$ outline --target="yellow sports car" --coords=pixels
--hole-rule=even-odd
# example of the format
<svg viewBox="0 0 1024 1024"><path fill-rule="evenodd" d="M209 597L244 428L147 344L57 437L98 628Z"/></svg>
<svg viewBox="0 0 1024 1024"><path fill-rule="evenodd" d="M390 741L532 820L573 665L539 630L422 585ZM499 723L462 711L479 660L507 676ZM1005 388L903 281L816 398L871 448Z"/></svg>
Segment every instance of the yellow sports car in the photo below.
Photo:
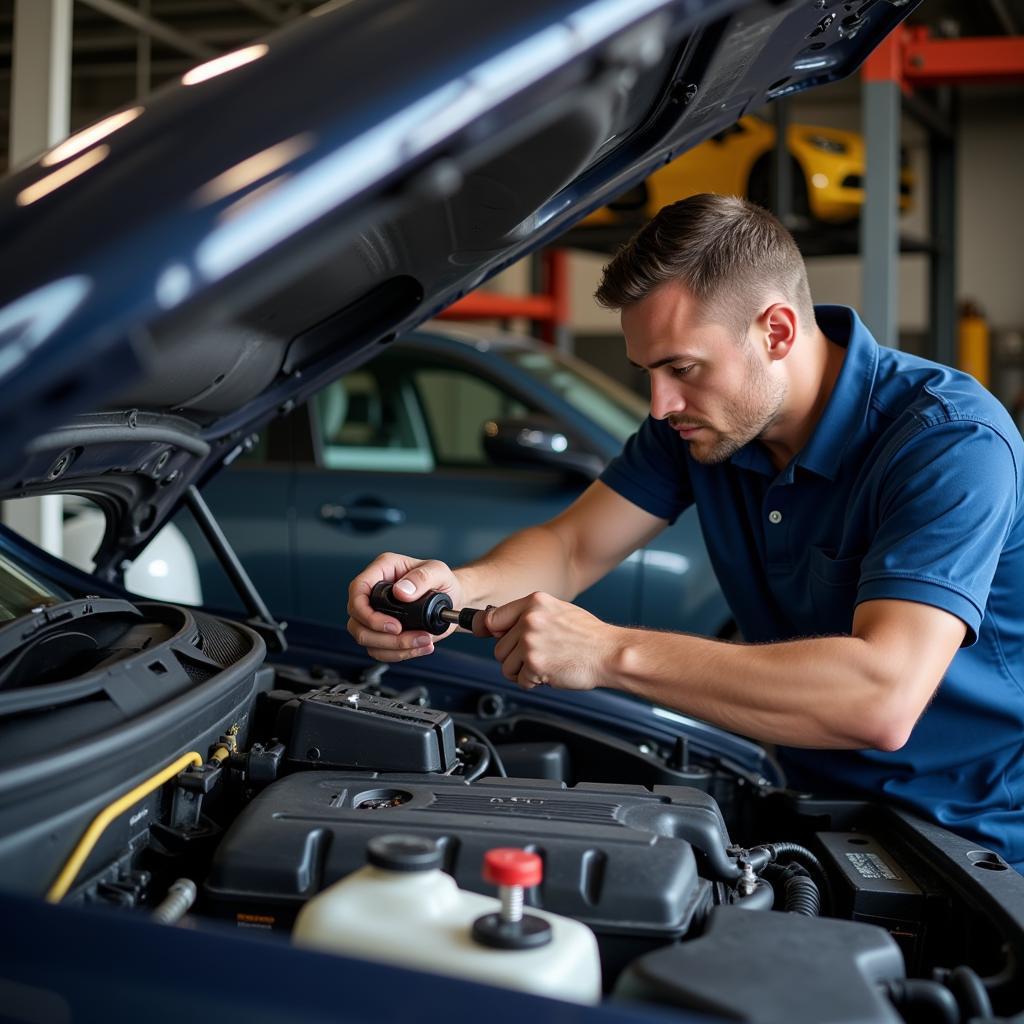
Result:
<svg viewBox="0 0 1024 1024"><path fill-rule="evenodd" d="M773 152L776 134L775 127L758 116L749 115L652 174L641 185L587 217L583 225L610 225L620 222L624 212L641 210L649 217L669 203L699 192L743 195L765 206L771 206ZM787 133L787 144L792 161L793 183L792 213L824 222L845 223L858 217L864 198L865 145L862 136L854 132L803 124L790 124ZM900 208L909 208L913 178L903 156L900 186Z"/></svg>

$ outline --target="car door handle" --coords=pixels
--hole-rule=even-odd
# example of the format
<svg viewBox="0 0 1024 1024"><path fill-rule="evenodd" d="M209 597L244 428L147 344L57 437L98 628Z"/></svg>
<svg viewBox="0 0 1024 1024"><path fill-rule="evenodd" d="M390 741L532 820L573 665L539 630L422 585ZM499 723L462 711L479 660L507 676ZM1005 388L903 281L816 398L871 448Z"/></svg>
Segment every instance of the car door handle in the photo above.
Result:
<svg viewBox="0 0 1024 1024"><path fill-rule="evenodd" d="M326 522L350 524L354 529L370 530L399 525L405 521L405 513L400 509L370 502L356 502L348 505L323 504L320 510L320 518Z"/></svg>

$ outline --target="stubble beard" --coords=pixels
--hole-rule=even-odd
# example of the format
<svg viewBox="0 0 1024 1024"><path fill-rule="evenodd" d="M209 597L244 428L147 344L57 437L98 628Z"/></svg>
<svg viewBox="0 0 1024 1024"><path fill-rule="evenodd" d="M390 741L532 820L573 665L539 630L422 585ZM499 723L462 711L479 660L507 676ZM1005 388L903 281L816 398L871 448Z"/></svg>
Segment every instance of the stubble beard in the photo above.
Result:
<svg viewBox="0 0 1024 1024"><path fill-rule="evenodd" d="M751 352L747 361L748 371L744 393L726 405L723 411L724 417L729 424L728 429L720 430L704 423L700 424L711 435L706 438L696 438L688 440L690 454L696 462L707 465L717 464L727 460L744 446L762 436L776 421L786 396L785 382L772 378Z"/></svg>

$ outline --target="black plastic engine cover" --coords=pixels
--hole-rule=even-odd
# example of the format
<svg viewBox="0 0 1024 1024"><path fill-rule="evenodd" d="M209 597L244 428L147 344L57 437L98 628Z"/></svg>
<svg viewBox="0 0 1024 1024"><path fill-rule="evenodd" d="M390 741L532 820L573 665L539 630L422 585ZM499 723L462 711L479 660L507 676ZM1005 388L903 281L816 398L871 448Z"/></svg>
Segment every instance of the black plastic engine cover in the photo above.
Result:
<svg viewBox="0 0 1024 1024"><path fill-rule="evenodd" d="M880 985L904 978L903 954L890 935L879 927L844 921L720 906L712 910L709 925L701 937L659 950L630 965L620 978L615 993L620 997L691 1009L733 1021L766 1024L860 1024L867 1022L901 1024L902 1019L882 993Z"/></svg>
<svg viewBox="0 0 1024 1024"><path fill-rule="evenodd" d="M311 691L285 703L278 714L277 734L287 745L289 758L295 761L332 767L383 769L410 772L446 771L454 765L456 757L453 722L447 712L428 709L367 693L359 688Z"/></svg>
<svg viewBox="0 0 1024 1024"><path fill-rule="evenodd" d="M693 846L681 836L691 832L703 844L729 844L716 803L704 793L690 788L583 784L570 788L554 781L489 778L468 786L457 778L302 772L273 784L240 815L218 848L205 892L215 909L240 923L289 927L304 900L364 864L367 841L375 835L398 832L430 837L443 844L445 868L462 888L494 895L495 889L481 878L484 852L498 846L527 847L544 857L544 882L528 894L527 903L584 921L597 933L605 956L617 937L626 940L612 959L623 962L658 944L684 935L710 898L711 884L699 878Z"/></svg>

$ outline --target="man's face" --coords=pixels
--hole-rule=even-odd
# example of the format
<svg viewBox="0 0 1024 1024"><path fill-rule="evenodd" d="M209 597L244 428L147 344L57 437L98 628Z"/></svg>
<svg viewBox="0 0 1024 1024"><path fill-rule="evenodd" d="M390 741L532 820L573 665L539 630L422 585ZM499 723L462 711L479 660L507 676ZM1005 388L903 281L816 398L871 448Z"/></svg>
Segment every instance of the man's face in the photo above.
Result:
<svg viewBox="0 0 1024 1024"><path fill-rule="evenodd" d="M622 310L621 320L630 361L649 372L651 389L651 415L667 421L689 445L692 458L707 465L724 461L749 442L763 435L777 419L786 397L786 382L772 364L753 324L742 339L724 325L700 321L698 304L682 285L670 281L654 290L648 297Z"/></svg>

